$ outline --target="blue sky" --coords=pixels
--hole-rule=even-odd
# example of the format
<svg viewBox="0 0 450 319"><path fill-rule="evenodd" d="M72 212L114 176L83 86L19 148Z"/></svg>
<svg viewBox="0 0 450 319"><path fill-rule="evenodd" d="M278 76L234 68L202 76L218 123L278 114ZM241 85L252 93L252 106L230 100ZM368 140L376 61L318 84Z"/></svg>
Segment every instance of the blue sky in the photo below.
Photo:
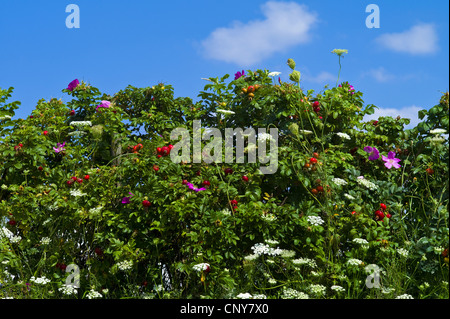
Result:
<svg viewBox="0 0 450 319"><path fill-rule="evenodd" d="M216 1L84 0L52 1L2 0L0 15L0 87L4 89L11 86L15 88L13 99L23 102L15 117L25 117L31 113L39 99L62 98L67 102L67 96L61 92L75 78L91 83L105 93L112 94L130 84L139 87L147 87L162 82L174 86L175 96L189 96L196 101L198 92L207 84L202 78L222 76L227 73L231 75L242 69L279 71L283 80L288 81L289 68L286 64L287 58L294 58L302 75L301 87L320 91L326 84L335 85L339 67L337 56L330 53L335 48L349 50L343 59L340 80L348 81L364 94L364 103L377 105L380 109L375 116L387 115L409 117L416 121L418 109L427 109L438 103L441 93L447 91L449 86L449 3L441 0L430 3L419 1L310 1ZM70 4L77 4L80 10L80 28L66 28L66 7ZM366 6L372 3L379 7L380 28L366 28Z"/></svg>

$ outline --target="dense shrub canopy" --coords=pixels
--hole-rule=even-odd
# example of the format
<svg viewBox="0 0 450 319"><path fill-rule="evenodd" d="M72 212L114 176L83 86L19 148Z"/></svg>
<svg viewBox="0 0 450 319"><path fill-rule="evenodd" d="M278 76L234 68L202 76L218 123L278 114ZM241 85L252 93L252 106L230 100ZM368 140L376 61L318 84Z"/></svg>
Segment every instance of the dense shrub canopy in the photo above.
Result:
<svg viewBox="0 0 450 319"><path fill-rule="evenodd" d="M448 152L449 102L447 93L431 108L419 112L420 122L414 129L405 129L409 119L381 117L376 121L363 121L364 116L373 113L376 106L364 104L361 92L347 82L316 92L301 87L299 74L292 66L291 82L283 82L267 70L246 71L244 76L210 78L195 103L191 98L174 98L173 86L161 83L144 88L129 86L110 97L90 84L76 81L62 91L72 98L69 102L41 99L27 119L12 119L20 103L8 101L14 89L0 90L0 296L19 298L233 298L237 297L298 298L448 298ZM186 128L192 135L194 120L200 120L203 128L218 128L224 137L226 128L278 128L278 166L275 174L261 174L261 163L237 163L173 162L168 154L177 141L169 137L174 128ZM71 290L67 276L80 271L80 284Z"/></svg>

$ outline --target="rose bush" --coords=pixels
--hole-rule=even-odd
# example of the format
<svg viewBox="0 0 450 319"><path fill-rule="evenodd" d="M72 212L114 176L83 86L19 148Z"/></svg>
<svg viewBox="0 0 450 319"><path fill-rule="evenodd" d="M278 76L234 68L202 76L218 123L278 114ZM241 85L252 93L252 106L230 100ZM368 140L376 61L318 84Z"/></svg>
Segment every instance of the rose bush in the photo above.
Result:
<svg viewBox="0 0 450 319"><path fill-rule="evenodd" d="M111 96L102 93L90 84L73 80L64 91L71 99L66 103L56 99L40 100L27 119L13 119L20 102L8 102L13 89L0 90L0 216L0 296L19 298L309 298L448 298L448 140L441 135L449 132L448 113L449 109L448 92L435 107L418 112L422 122L412 129L404 129L409 119L381 117L376 121L364 121L364 116L373 113L377 106L364 104L361 92L347 81L317 93L300 87L300 75L291 59L292 83L278 81L266 70L238 72L232 81L228 75L209 79L197 102L189 98L175 98L172 86L162 83L146 88L128 87ZM278 169L275 174L261 175L260 163L215 163L171 162L170 153L176 141L170 139L171 130L180 127L193 131L193 120L202 120L202 128L215 127L225 134L225 128L278 128ZM75 265L80 274L78 286L68 285L68 265ZM370 273L368 265L379 268L379 280L374 287L365 283Z"/></svg>

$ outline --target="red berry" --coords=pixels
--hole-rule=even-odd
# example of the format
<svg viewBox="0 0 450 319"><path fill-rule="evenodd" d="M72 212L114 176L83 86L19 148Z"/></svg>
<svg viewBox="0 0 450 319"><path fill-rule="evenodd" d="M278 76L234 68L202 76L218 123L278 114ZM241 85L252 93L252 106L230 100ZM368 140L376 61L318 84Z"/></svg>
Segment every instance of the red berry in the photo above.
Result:
<svg viewBox="0 0 450 319"><path fill-rule="evenodd" d="M246 182L250 181L249 180L249 178L248 177L244 175L243 177L242 175L242 180Z"/></svg>
<svg viewBox="0 0 450 319"><path fill-rule="evenodd" d="M8 223L12 226L16 225L16 221L11 219L11 221L10 219Z"/></svg>
<svg viewBox="0 0 450 319"><path fill-rule="evenodd" d="M71 116L75 115L75 110L71 110L69 114Z"/></svg>
<svg viewBox="0 0 450 319"><path fill-rule="evenodd" d="M384 203L380 203L380 207L382 210L386 210L387 208L387 207Z"/></svg>
<svg viewBox="0 0 450 319"><path fill-rule="evenodd" d="M388 213L386 215L387 218L391 218L392 215Z"/></svg>
<svg viewBox="0 0 450 319"><path fill-rule="evenodd" d="M84 178L85 180L89 180L90 176L89 175L85 175Z"/></svg>
<svg viewBox="0 0 450 319"><path fill-rule="evenodd" d="M238 204L237 200L231 200L230 203L234 206L236 206Z"/></svg>
<svg viewBox="0 0 450 319"><path fill-rule="evenodd" d="M314 101L313 103L313 107L316 108L320 106L320 105L319 101Z"/></svg>
<svg viewBox="0 0 450 319"><path fill-rule="evenodd" d="M168 147L166 146L165 146L161 148L162 152L163 155L167 155L170 151Z"/></svg>
<svg viewBox="0 0 450 319"><path fill-rule="evenodd" d="M313 157L317 159L318 157L319 159L319 153L315 152L313 153Z"/></svg>
<svg viewBox="0 0 450 319"><path fill-rule="evenodd" d="M153 168L153 170L157 172L158 170L159 172L159 167L156 165L154 165Z"/></svg>
<svg viewBox="0 0 450 319"><path fill-rule="evenodd" d="M43 131L43 135L46 136L48 133L48 131Z"/></svg>
<svg viewBox="0 0 450 319"><path fill-rule="evenodd" d="M206 265L206 269L204 271L207 273L211 272L209 271L211 270L209 265Z"/></svg>
<svg viewBox="0 0 450 319"><path fill-rule="evenodd" d="M161 147L157 147L157 153L161 153L162 150Z"/></svg>
<svg viewBox="0 0 450 319"><path fill-rule="evenodd" d="M313 157L311 158L310 159L310 163L313 164L317 163L317 159Z"/></svg>
<svg viewBox="0 0 450 319"><path fill-rule="evenodd" d="M378 220L383 220L383 219L385 216L383 212L379 210L378 209L375 213L375 219Z"/></svg>
<svg viewBox="0 0 450 319"><path fill-rule="evenodd" d="M351 213L352 215L356 214L356 211L352 211Z"/></svg>
<svg viewBox="0 0 450 319"><path fill-rule="evenodd" d="M201 171L200 170L196 172L196 175L199 176L201 175Z"/></svg>
<svg viewBox="0 0 450 319"><path fill-rule="evenodd" d="M184 185L185 185L189 182L187 180L183 180L182 183Z"/></svg>
<svg viewBox="0 0 450 319"><path fill-rule="evenodd" d="M140 143L137 145L139 149L142 149L143 147L144 146Z"/></svg>
<svg viewBox="0 0 450 319"><path fill-rule="evenodd" d="M158 158L161 158L163 156L161 155L157 155Z"/></svg>
<svg viewBox="0 0 450 319"><path fill-rule="evenodd" d="M210 186L210 182L207 180L206 179L203 183L204 186Z"/></svg>
<svg viewBox="0 0 450 319"><path fill-rule="evenodd" d="M234 171L230 168L226 168L224 171L226 175L234 173L232 172Z"/></svg>
<svg viewBox="0 0 450 319"><path fill-rule="evenodd" d="M76 181L80 184L84 181L80 178L76 178L78 179Z"/></svg>
<svg viewBox="0 0 450 319"><path fill-rule="evenodd" d="M427 168L426 171L429 175L432 175L434 172L434 170L430 168Z"/></svg>
<svg viewBox="0 0 450 319"><path fill-rule="evenodd" d="M322 192L324 191L323 186L318 186L316 187L317 191Z"/></svg>
<svg viewBox="0 0 450 319"><path fill-rule="evenodd" d="M170 144L168 147L170 151L173 147L174 146Z"/></svg>
<svg viewBox="0 0 450 319"><path fill-rule="evenodd" d="M65 183L69 186L71 186L73 184L73 180L69 180Z"/></svg>
<svg viewBox="0 0 450 319"><path fill-rule="evenodd" d="M143 199L142 204L144 207L148 207L151 206L151 202L148 201L148 200L144 200Z"/></svg>
<svg viewBox="0 0 450 319"><path fill-rule="evenodd" d="M41 167L40 165L38 168L39 171L42 171L43 169L42 165Z"/></svg>
<svg viewBox="0 0 450 319"><path fill-rule="evenodd" d="M18 144L22 149L23 145L22 143L21 143Z"/></svg>
<svg viewBox="0 0 450 319"><path fill-rule="evenodd" d="M376 126L378 123L378 121L375 121L371 124L374 126Z"/></svg>

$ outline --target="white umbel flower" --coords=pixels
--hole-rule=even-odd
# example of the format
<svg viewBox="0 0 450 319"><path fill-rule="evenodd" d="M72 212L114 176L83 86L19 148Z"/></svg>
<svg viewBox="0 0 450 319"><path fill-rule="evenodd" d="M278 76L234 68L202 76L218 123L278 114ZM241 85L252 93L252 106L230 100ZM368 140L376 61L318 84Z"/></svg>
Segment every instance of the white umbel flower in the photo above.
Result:
<svg viewBox="0 0 450 319"><path fill-rule="evenodd" d="M335 134L342 138L349 140L351 140L351 138L348 134L340 132L339 132Z"/></svg>
<svg viewBox="0 0 450 319"><path fill-rule="evenodd" d="M323 219L321 217L317 216L309 216L308 215L307 220L310 224L314 226L318 226L324 223Z"/></svg>
<svg viewBox="0 0 450 319"><path fill-rule="evenodd" d="M192 267L193 269L194 270L199 272L208 270L210 267L211 266L207 263L199 263L201 264L197 264Z"/></svg>

